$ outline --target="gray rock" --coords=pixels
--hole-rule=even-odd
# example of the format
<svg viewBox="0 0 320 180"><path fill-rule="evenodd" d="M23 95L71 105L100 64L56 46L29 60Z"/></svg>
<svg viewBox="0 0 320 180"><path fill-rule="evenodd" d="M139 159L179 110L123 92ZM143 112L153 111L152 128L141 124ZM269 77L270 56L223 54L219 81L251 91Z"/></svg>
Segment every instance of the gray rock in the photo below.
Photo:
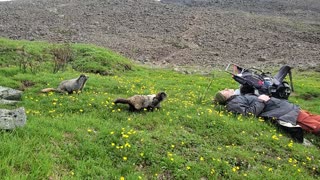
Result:
<svg viewBox="0 0 320 180"><path fill-rule="evenodd" d="M16 101L10 100L0 99L0 104L7 104L12 105L17 103L20 101Z"/></svg>
<svg viewBox="0 0 320 180"><path fill-rule="evenodd" d="M16 90L11 88L0 86L0 103L3 104L12 104L16 103L21 100L22 95L22 91Z"/></svg>
<svg viewBox="0 0 320 180"><path fill-rule="evenodd" d="M303 141L302 145L303 144L305 146L310 146L310 147L314 146L309 140L304 138Z"/></svg>
<svg viewBox="0 0 320 180"><path fill-rule="evenodd" d="M27 115L26 117L25 109L22 107L19 108L11 110L4 109L0 109L0 129L11 130L16 128L17 127L21 127L25 125L27 120Z"/></svg>

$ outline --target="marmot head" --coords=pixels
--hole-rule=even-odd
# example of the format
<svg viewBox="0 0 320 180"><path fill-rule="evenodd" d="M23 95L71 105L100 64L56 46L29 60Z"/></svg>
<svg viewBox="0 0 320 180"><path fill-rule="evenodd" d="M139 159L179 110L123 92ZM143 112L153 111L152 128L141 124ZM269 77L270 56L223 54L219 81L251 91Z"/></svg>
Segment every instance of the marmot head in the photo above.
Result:
<svg viewBox="0 0 320 180"><path fill-rule="evenodd" d="M86 74L81 74L79 78L83 78L88 79L90 77L85 75Z"/></svg>
<svg viewBox="0 0 320 180"><path fill-rule="evenodd" d="M151 105L155 107L156 106L167 97L167 94L164 92L160 92L157 94L156 95L153 99Z"/></svg>
<svg viewBox="0 0 320 180"><path fill-rule="evenodd" d="M81 81L79 82L85 83L88 79L90 77L83 74L81 74L77 80L77 81Z"/></svg>
<svg viewBox="0 0 320 180"><path fill-rule="evenodd" d="M89 77L83 74L81 74L79 78L76 80L77 82L80 86L80 90L82 90L83 89L85 85L87 80L88 80Z"/></svg>
<svg viewBox="0 0 320 180"><path fill-rule="evenodd" d="M156 97L160 102L166 98L167 98L167 94L164 92L160 92L156 95L155 99Z"/></svg>

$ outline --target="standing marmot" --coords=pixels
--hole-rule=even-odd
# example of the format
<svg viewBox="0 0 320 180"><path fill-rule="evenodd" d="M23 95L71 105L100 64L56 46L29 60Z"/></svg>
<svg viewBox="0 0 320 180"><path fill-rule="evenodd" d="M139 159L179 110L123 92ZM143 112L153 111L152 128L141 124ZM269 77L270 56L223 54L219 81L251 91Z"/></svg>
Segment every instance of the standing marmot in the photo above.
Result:
<svg viewBox="0 0 320 180"><path fill-rule="evenodd" d="M114 102L116 105L117 103L128 104L129 106L129 110L132 111L136 110L138 111L145 108L149 110L152 110L156 108L160 108L160 102L164 100L167 96L168 95L164 92L159 92L158 94L148 95L135 95L127 99L121 98L116 99Z"/></svg>
<svg viewBox="0 0 320 180"><path fill-rule="evenodd" d="M59 85L57 89L51 88L46 88L41 90L41 92L51 92L51 91L63 93L68 92L70 94L74 92L78 92L77 93L83 89L86 82L89 77L84 75L85 74L81 74L78 78L67 80L62 81Z"/></svg>

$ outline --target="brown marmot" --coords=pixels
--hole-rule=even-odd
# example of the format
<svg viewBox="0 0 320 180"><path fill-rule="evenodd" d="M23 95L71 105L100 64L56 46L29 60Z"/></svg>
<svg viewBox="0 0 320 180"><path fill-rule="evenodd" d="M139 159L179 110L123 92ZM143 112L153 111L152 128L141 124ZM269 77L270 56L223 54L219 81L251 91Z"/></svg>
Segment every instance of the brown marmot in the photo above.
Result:
<svg viewBox="0 0 320 180"><path fill-rule="evenodd" d="M45 92L44 93L53 91L56 92L65 93L72 94L74 92L80 92L84 88L85 84L89 77L83 74L81 74L78 78L67 80L62 81L59 85L57 89L53 88L46 88L41 90L41 92Z"/></svg>
<svg viewBox="0 0 320 180"><path fill-rule="evenodd" d="M117 103L128 104L129 106L129 110L132 111L138 111L145 108L152 111L156 108L160 108L160 102L162 102L167 96L168 95L164 92L159 92L158 94L146 95L135 95L126 99L122 98L117 98L114 102L116 105Z"/></svg>

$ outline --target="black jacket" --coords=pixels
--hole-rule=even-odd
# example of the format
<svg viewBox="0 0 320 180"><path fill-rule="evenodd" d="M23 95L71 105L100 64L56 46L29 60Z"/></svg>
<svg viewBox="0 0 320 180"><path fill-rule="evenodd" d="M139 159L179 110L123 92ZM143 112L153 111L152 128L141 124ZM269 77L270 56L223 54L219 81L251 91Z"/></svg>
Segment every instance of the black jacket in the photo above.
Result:
<svg viewBox="0 0 320 180"><path fill-rule="evenodd" d="M227 102L227 110L234 113L238 113L242 114L246 116L253 115L257 117L261 117L267 119L275 119L279 128L289 133L293 139L301 143L303 142L303 131L301 127L297 126L297 118L300 111L299 107L283 99L279 99L271 97L270 101L264 102L255 95L249 94L245 95L236 95L229 98ZM291 124L294 126L289 126L281 122L286 122L287 124Z"/></svg>
<svg viewBox="0 0 320 180"><path fill-rule="evenodd" d="M269 118L275 118L275 119L290 123L293 125L297 125L297 118L300 111L300 109L298 106L291 103L286 100L282 99L279 99L271 97L270 101L264 102L257 97L257 96L249 94L245 94L247 95L233 96L228 100L227 105L227 110L232 112L239 113L244 115L248 115L252 114L258 117Z"/></svg>

